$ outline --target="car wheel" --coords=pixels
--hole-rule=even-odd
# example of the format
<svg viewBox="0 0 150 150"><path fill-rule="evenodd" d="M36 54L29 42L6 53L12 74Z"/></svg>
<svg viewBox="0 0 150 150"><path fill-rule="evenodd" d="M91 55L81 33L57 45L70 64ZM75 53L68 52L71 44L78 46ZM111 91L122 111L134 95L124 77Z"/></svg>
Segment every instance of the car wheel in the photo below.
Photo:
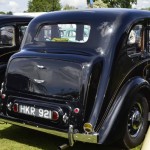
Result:
<svg viewBox="0 0 150 150"><path fill-rule="evenodd" d="M131 148L135 147L141 144L144 139L148 126L148 116L149 108L147 99L144 96L140 94L138 94L134 99L134 101L130 108L128 112L128 115L126 125L125 134L123 140L125 146L130 149Z"/></svg>

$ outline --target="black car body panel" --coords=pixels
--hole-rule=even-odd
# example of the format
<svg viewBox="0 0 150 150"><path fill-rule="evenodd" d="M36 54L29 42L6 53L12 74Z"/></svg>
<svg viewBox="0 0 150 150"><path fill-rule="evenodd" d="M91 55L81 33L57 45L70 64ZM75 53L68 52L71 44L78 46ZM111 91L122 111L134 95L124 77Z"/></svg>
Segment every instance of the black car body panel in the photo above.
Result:
<svg viewBox="0 0 150 150"><path fill-rule="evenodd" d="M150 79L150 52L148 39L147 39L149 31L150 12L144 11L125 9L91 9L93 10L73 11L69 11L53 12L42 15L32 20L28 28L21 47L21 51L15 54L10 58L7 69L5 81L2 90L2 94L6 95L0 116L2 120L23 126L22 123L25 123L30 128L35 125L48 131L55 130L51 133L56 135L56 131L64 132L68 131L70 142L73 138L76 140L104 144L110 144L117 140L122 134L116 134L118 129L122 122L122 119L125 115L133 101L126 100L132 93L142 93L148 100L150 87L149 83ZM48 26L51 31L51 36L54 25L68 24L70 23L77 26L76 34L78 34L78 25L82 25L89 29L89 37L86 42L80 40L76 37L75 41L69 41L73 38L67 37L60 38L56 37L52 39L46 37ZM132 30L137 24L139 29L135 29L136 34L141 28L144 33L144 42L141 42L140 52L135 52L138 48L132 43L137 44L136 42L129 41L129 37ZM31 111L45 111L49 110L52 115L49 119L44 118L44 114L41 118L37 115ZM26 107L28 111L21 113L22 106ZM62 32L62 26L59 26L60 32ZM44 37L38 37L39 34ZM43 27L45 30L43 33ZM140 35L138 34L138 39Z"/></svg>
<svg viewBox="0 0 150 150"><path fill-rule="evenodd" d="M35 58L23 58L19 59L14 59L9 67L9 72L7 80L8 83L7 86L10 90L17 90L21 92L34 93L39 94L45 96L51 96L58 95L65 98L66 95L66 99L71 100L70 98L76 97L78 100L79 96L79 92L81 87L80 83L81 77L81 73L82 67L79 65L71 62L71 63L64 61L58 60L44 59L44 61L41 61L41 59ZM40 84L42 81L43 85ZM68 66L69 63L69 68ZM60 86L63 85L62 87ZM71 96L74 95L73 97Z"/></svg>

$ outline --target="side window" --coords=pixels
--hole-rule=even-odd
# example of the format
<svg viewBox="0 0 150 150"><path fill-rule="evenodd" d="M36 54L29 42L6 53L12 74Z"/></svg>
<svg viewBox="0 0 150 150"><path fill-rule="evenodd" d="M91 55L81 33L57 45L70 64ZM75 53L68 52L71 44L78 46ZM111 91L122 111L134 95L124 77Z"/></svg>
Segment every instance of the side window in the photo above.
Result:
<svg viewBox="0 0 150 150"><path fill-rule="evenodd" d="M150 53L150 21L149 21L146 28L145 33L145 48L148 53Z"/></svg>
<svg viewBox="0 0 150 150"><path fill-rule="evenodd" d="M21 43L26 30L27 26L28 25L22 25L20 26L19 27L19 43Z"/></svg>
<svg viewBox="0 0 150 150"><path fill-rule="evenodd" d="M143 52L144 47L143 49L143 25L139 24L137 25L135 25L131 30L128 36L126 47L127 47L127 53L129 57L132 57L138 55L142 50Z"/></svg>
<svg viewBox="0 0 150 150"><path fill-rule="evenodd" d="M0 27L0 47L11 47L15 45L15 30L13 26L2 26L4 27Z"/></svg>

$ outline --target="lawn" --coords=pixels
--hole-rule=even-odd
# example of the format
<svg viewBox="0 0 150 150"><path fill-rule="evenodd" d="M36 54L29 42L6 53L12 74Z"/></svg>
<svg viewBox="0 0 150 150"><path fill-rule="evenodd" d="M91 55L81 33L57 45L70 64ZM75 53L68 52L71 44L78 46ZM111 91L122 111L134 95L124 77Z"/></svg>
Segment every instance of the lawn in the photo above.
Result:
<svg viewBox="0 0 150 150"><path fill-rule="evenodd" d="M8 124L0 124L0 150L57 150L57 146L61 145L67 142L67 140L61 138L36 131L20 127ZM98 145L87 144L77 142L73 148L69 148L69 150L81 150L85 149L89 150L90 149L97 150L101 149L102 150L118 150L120 149L112 148L107 148L101 147ZM137 148L133 150L139 150L141 149Z"/></svg>
<svg viewBox="0 0 150 150"><path fill-rule="evenodd" d="M28 129L12 125L8 124L1 124L0 127L0 150L39 150L43 149L46 150L56 150L57 148L60 144L64 144L65 140L60 138L43 133Z"/></svg>

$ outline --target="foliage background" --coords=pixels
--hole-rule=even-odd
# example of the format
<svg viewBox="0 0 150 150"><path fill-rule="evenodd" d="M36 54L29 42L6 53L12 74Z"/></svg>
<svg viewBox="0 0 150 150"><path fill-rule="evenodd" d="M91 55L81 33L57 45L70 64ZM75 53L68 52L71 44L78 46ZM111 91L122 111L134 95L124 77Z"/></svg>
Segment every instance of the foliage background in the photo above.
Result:
<svg viewBox="0 0 150 150"><path fill-rule="evenodd" d="M29 0L28 5L28 12L46 12L60 10L61 8L60 1L58 0Z"/></svg>

